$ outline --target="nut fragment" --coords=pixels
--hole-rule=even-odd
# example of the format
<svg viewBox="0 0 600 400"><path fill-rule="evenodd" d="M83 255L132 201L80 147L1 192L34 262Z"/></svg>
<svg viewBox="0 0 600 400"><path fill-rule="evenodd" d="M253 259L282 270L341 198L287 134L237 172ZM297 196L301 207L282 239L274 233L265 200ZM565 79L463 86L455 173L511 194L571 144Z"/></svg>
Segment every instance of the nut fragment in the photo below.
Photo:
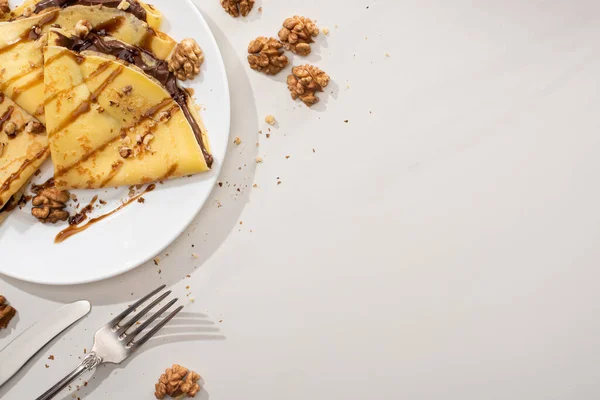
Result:
<svg viewBox="0 0 600 400"><path fill-rule="evenodd" d="M200 375L193 371L189 371L180 365L175 364L170 368L166 369L164 374L161 375L156 385L155 383L155 396L158 400L162 399L167 395L174 398L179 396L186 395L194 398L201 388L198 382L201 379Z"/></svg>
<svg viewBox="0 0 600 400"><path fill-rule="evenodd" d="M124 11L129 9L130 7L130 3L126 0L122 0L117 7L120 10L124 10Z"/></svg>
<svg viewBox="0 0 600 400"><path fill-rule="evenodd" d="M267 115L265 118L265 122L270 125L275 125L276 120L274 116L272 115Z"/></svg>
<svg viewBox="0 0 600 400"><path fill-rule="evenodd" d="M0 329L5 329L16 314L16 310L12 307L6 303L6 298L0 294Z"/></svg>
<svg viewBox="0 0 600 400"><path fill-rule="evenodd" d="M330 77L325 72L314 66L306 64L302 66L294 67L292 70L292 74L288 76L287 81L289 91L290 90L292 98L295 100L299 98L301 100L309 107L317 103L320 99L316 96L316 92L322 92L325 87L329 84Z"/></svg>
<svg viewBox="0 0 600 400"><path fill-rule="evenodd" d="M221 4L225 11L233 17L239 17L241 13L241 15L245 17L249 14L254 5L255 0L221 0Z"/></svg>
<svg viewBox="0 0 600 400"><path fill-rule="evenodd" d="M15 123L11 121L10 121L6 123L4 127L4 131L9 138L13 138L16 137L17 133L17 127Z"/></svg>
<svg viewBox="0 0 600 400"><path fill-rule="evenodd" d="M10 6L8 2L8 0L0 0L0 16L10 13Z"/></svg>
<svg viewBox="0 0 600 400"><path fill-rule="evenodd" d="M33 121L28 122L25 128L25 132L35 134L40 133L44 131L44 127L40 122L31 120Z"/></svg>
<svg viewBox="0 0 600 400"><path fill-rule="evenodd" d="M278 40L274 38L260 37L250 42L248 49L248 61L251 68L263 72L268 75L274 75L278 73L288 65L288 57L283 54L283 44Z"/></svg>
<svg viewBox="0 0 600 400"><path fill-rule="evenodd" d="M38 219L41 223L56 223L59 221L66 221L69 217L69 212L65 210L66 206L66 202L70 200L71 196L68 191L61 191L54 187L50 187L42 190L32 199L32 203L33 207L31 211L32 215Z"/></svg>
<svg viewBox="0 0 600 400"><path fill-rule="evenodd" d="M131 148L127 147L124 146L119 149L119 153L122 158L126 159L130 157L132 155L133 151Z"/></svg>
<svg viewBox="0 0 600 400"><path fill-rule="evenodd" d="M74 29L75 31L76 36L83 39L87 37L93 27L90 22L85 19L82 19L77 22Z"/></svg>
<svg viewBox="0 0 600 400"><path fill-rule="evenodd" d="M319 30L312 20L308 18L300 16L295 16L285 20L281 29L278 34L281 41L284 45L286 49L300 55L307 56L311 51L310 43L314 43L313 38L319 35Z"/></svg>
<svg viewBox="0 0 600 400"><path fill-rule="evenodd" d="M132 92L133 88L133 86L132 85L128 85L124 87L121 90L123 94L128 95Z"/></svg>
<svg viewBox="0 0 600 400"><path fill-rule="evenodd" d="M200 68L204 60L204 55L201 48L194 39L188 38L180 42L176 47L168 61L169 71L173 72L178 79L183 80L192 79L200 73Z"/></svg>

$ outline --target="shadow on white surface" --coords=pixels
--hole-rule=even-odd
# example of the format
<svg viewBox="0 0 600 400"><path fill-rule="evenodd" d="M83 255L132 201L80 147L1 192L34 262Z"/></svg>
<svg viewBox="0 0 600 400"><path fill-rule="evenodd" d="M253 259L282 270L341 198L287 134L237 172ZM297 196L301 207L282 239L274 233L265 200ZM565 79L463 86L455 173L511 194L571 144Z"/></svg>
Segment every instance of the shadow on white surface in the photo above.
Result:
<svg viewBox="0 0 600 400"><path fill-rule="evenodd" d="M122 275L95 283L67 286L49 286L29 283L0 275L2 279L21 290L36 296L59 302L66 303L81 299L87 299L94 305L115 304L130 301L137 295L144 293L160 284L173 285L190 275L215 253L238 223L239 217L248 201L256 169L256 161L257 151L240 151L240 147L230 143L218 181L223 183L223 187L216 186L209 199L192 224L160 257L161 261L157 267L152 261ZM254 95L247 74L252 72L245 67L246 60L238 58L233 47L224 34L213 21L204 15L217 41L226 65L231 90L236 89L231 94L232 115L231 138L239 137L246 146L253 146L258 140L259 121ZM175 264L167 258L170 253L189 254L189 262ZM82 269L86 262L82 260Z"/></svg>

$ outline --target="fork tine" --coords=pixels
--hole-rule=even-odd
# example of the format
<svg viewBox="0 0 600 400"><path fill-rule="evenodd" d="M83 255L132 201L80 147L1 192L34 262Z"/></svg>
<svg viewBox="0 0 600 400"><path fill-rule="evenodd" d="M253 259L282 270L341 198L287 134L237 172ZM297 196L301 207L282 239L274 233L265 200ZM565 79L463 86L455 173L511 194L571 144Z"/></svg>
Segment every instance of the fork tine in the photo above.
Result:
<svg viewBox="0 0 600 400"><path fill-rule="evenodd" d="M146 342L160 330L184 308L184 306L180 306L166 317L153 328L145 335L139 340L133 342L133 350L141 346Z"/></svg>
<svg viewBox="0 0 600 400"><path fill-rule="evenodd" d="M170 290L169 290L156 299L133 317L130 321L123 325L119 324L119 328L116 333L119 337L123 334L134 324L138 321L159 303L172 293Z"/></svg>
<svg viewBox="0 0 600 400"><path fill-rule="evenodd" d="M118 324L121 320L127 316L143 303L155 295L166 287L166 285L162 285L129 307L124 311L111 320L108 324L112 327L111 328Z"/></svg>
<svg viewBox="0 0 600 400"><path fill-rule="evenodd" d="M166 311L174 304L178 301L178 298L173 299L144 322L133 331L130 335L132 342L139 333L140 333L154 321L159 317Z"/></svg>

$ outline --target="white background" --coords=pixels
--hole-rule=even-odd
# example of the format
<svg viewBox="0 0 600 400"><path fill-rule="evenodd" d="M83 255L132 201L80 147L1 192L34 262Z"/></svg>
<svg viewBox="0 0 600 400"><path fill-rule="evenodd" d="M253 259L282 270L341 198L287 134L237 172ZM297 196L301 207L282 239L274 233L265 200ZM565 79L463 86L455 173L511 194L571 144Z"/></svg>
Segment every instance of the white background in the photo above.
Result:
<svg viewBox="0 0 600 400"><path fill-rule="evenodd" d="M93 332L113 314L160 283L166 283L183 299L186 314L122 367L102 367L75 396L92 400L111 398L151 399L158 375L173 362L199 371L207 383L200 399L512 399L596 399L600 395L599 280L600 191L596 188L600 166L599 103L600 44L598 38L600 3L593 1L304 0L300 2L260 0L249 18L234 20L221 9L218 0L203 0L199 4L221 47L230 79L232 100L232 138L241 137L241 146L231 145L220 180L224 182L187 232L162 255L159 267L151 263L109 281L73 287L44 287L4 278L0 290L19 311L18 320L0 334L0 346L62 303L86 297L95 305L91 315L48 346L0 391L0 397L10 400L34 398L63 376L92 345ZM247 42L258 35L276 35L282 21L293 14L308 15L332 31L328 37L319 37L309 61L329 72L334 81L318 106L310 110L288 98L284 73L272 79L250 70L245 59ZM267 140L264 116L272 113L279 122Z"/></svg>

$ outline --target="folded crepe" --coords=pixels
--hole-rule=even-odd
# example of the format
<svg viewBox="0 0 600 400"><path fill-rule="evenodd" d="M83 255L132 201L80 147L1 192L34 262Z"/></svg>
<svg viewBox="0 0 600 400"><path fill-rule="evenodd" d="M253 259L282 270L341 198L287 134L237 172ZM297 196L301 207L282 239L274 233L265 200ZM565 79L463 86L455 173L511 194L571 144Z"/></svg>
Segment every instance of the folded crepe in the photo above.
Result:
<svg viewBox="0 0 600 400"><path fill-rule="evenodd" d="M55 184L60 189L101 187L139 184L193 174L209 170L213 162L205 129L189 93L178 85L175 76L169 72L167 64L148 51L109 37L101 37L92 33L83 40L62 30L51 29L45 55L46 121L55 174Z"/></svg>
<svg viewBox="0 0 600 400"><path fill-rule="evenodd" d="M26 184L34 173L49 155L48 140L46 133L40 122L0 92L0 223L8 213L18 205L20 198L23 194Z"/></svg>
<svg viewBox="0 0 600 400"><path fill-rule="evenodd" d="M117 8L116 1L89 0L85 1L42 0L36 3L34 14L26 18L18 18L9 22L0 22L0 91L45 124L44 100L43 50L47 37L47 32L51 26L58 26L71 31L80 20L87 20L98 34L109 35L125 42L139 46L151 52L159 59L166 59L176 45L174 40L157 30L161 20L160 13L152 7L152 13L145 11L151 7L134 0L128 0L129 7L126 11Z"/></svg>

